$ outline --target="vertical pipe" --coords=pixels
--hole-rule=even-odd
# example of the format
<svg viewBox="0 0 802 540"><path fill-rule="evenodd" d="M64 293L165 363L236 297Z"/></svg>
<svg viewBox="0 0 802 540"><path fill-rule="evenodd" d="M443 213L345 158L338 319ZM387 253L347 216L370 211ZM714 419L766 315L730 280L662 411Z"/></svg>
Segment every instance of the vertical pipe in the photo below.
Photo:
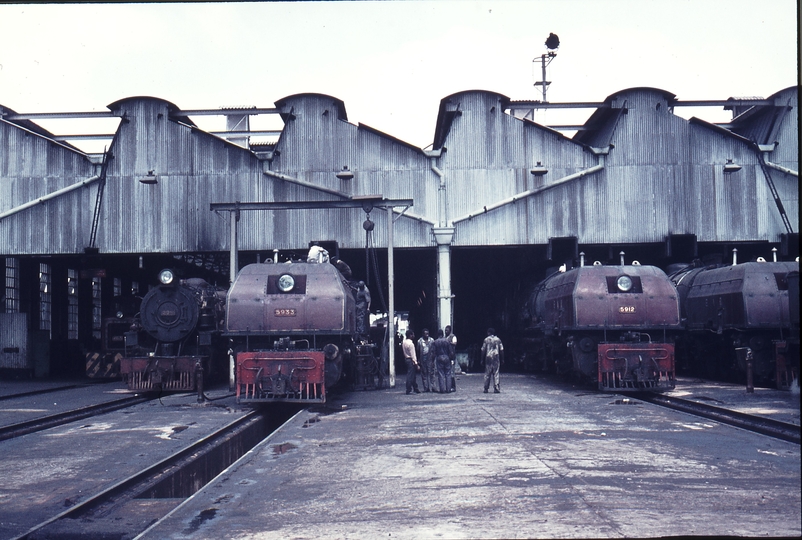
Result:
<svg viewBox="0 0 802 540"><path fill-rule="evenodd" d="M239 210L232 210L230 213L230 278L229 282L231 285L234 281L238 272L238 257L237 234L237 222L239 218Z"/></svg>
<svg viewBox="0 0 802 540"><path fill-rule="evenodd" d="M451 245L454 234L454 227L437 227L432 229L437 244L438 264L438 308L439 328L443 328L446 326L453 326L453 298L451 286Z"/></svg>
<svg viewBox="0 0 802 540"><path fill-rule="evenodd" d="M395 326L394 319L395 315L394 288L394 267L393 244L393 233L394 223L392 206L387 206L388 236L388 334L389 340L388 349L389 371L389 382L390 388L395 388Z"/></svg>

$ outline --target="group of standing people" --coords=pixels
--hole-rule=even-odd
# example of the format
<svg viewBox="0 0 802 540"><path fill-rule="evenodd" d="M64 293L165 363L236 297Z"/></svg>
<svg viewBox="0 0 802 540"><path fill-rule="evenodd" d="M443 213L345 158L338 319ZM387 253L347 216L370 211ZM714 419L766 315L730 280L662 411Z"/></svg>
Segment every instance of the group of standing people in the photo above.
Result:
<svg viewBox="0 0 802 540"><path fill-rule="evenodd" d="M420 393L417 383L417 374L420 370L423 392L431 392L448 393L456 391L454 372L455 353L457 338L452 332L451 326L446 326L445 330L438 330L437 340L431 337L428 329L424 328L422 337L415 343L413 330L406 331L406 339L401 343L407 369L406 388L406 394Z"/></svg>
<svg viewBox="0 0 802 540"><path fill-rule="evenodd" d="M446 326L444 331L439 329L437 340L431 337L428 329L424 328L422 337L415 343L413 330L408 330L402 344L402 349L407 369L406 386L406 394L421 393L417 383L417 372L421 373L423 392L432 392L447 393L456 391L454 373L456 337L451 330L451 326ZM504 359L504 349L502 341L496 336L494 328L488 328L487 335L482 344L481 355L485 365L484 386L484 393L488 393L492 382L494 393L500 393L500 380L499 371Z"/></svg>
<svg viewBox="0 0 802 540"><path fill-rule="evenodd" d="M428 328L423 328L423 335L415 344L415 332L407 329L406 338L401 344L407 369L407 394L415 393L419 394L417 375L420 370L423 392L437 392L444 394L457 391L454 379L454 361L456 357L457 338L451 331L451 326L446 326L445 332L437 330L437 340L430 337ZM482 343L481 355L485 365L484 393L489 393L491 384L496 395L502 391L499 382L499 369L504 360L504 346L493 328L488 328L486 337Z"/></svg>

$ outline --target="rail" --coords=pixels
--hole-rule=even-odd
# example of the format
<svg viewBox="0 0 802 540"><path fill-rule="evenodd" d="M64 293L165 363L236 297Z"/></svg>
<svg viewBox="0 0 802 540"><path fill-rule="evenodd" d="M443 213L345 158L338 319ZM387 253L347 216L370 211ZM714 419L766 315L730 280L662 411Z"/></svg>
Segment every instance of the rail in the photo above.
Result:
<svg viewBox="0 0 802 540"><path fill-rule="evenodd" d="M120 409L130 407L150 400L155 398L136 395L112 401L88 406L9 425L0 427L0 441L10 439L34 432L40 431L93 416L100 415Z"/></svg>

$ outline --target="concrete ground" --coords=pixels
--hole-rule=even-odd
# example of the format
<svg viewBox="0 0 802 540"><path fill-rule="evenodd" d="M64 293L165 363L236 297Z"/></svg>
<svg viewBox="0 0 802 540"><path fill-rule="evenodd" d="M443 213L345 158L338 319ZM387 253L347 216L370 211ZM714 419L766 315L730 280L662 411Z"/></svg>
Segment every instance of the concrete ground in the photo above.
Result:
<svg viewBox="0 0 802 540"><path fill-rule="evenodd" d="M570 538L655 537L681 535L796 536L801 535L800 446L666 409L524 375L502 374L502 394L482 394L482 375L459 375L457 394L404 395L403 383L390 390L350 393L330 402L325 410L302 412L140 537L152 539L217 538Z"/></svg>

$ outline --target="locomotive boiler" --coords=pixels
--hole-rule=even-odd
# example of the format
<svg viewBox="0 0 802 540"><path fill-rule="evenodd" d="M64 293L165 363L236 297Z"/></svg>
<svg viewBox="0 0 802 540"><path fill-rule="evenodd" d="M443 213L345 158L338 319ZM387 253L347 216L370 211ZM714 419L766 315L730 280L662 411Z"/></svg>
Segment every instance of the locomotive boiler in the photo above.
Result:
<svg viewBox="0 0 802 540"><path fill-rule="evenodd" d="M349 377L358 377L363 367L376 365L373 348L367 337L367 327L359 328L359 322L368 321L367 306L358 303L359 286L347 280L332 263L310 260L305 261L271 262L252 264L241 269L228 294L225 336L232 340L237 398L240 402L275 402L322 403L326 401L328 390Z"/></svg>
<svg viewBox="0 0 802 540"><path fill-rule="evenodd" d="M780 388L787 388L799 374L799 353L793 326L798 327L798 262L749 262L724 266L718 265L706 266L697 262L670 275L679 295L686 331L680 344L679 359L691 371L704 376L744 379L750 364L754 380L762 384L775 384ZM797 307L792 315L789 304L794 302ZM789 281L793 290L793 300L789 292ZM792 325L795 315L797 323Z"/></svg>
<svg viewBox="0 0 802 540"><path fill-rule="evenodd" d="M218 288L199 278L178 280L171 270L163 270L159 275L160 284L152 289L143 297L139 311L129 331L125 333L125 354L120 361L120 371L130 390L141 391L194 391L203 392L203 380L221 376L225 365L227 344L222 337L225 297L225 290Z"/></svg>
<svg viewBox="0 0 802 540"><path fill-rule="evenodd" d="M571 373L595 382L601 391L665 391L675 388L674 338L680 329L680 317L677 293L665 273L657 267L642 265L605 266L597 263L591 266L582 266L554 274L535 286L523 310L524 336L528 357L544 369L561 373Z"/></svg>

